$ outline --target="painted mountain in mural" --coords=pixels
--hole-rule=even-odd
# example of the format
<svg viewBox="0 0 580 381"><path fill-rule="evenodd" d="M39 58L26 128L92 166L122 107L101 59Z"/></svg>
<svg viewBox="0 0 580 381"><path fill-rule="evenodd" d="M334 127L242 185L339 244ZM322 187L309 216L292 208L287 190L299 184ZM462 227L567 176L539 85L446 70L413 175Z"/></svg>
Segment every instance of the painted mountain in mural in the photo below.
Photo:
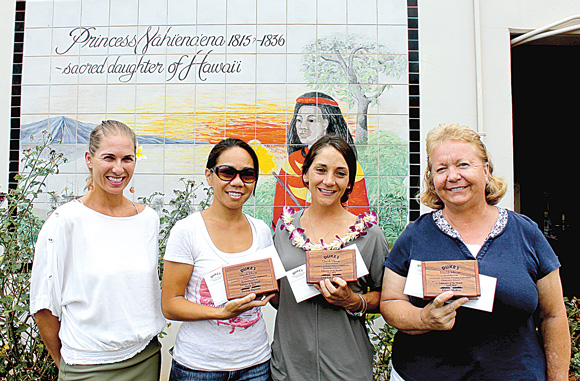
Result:
<svg viewBox="0 0 580 381"><path fill-rule="evenodd" d="M32 138L40 136L44 130L49 132L53 138L53 141L58 141L62 143L71 143L84 144L88 143L90 134L96 125L76 120L63 116L58 116L22 125L20 131L20 138L22 143L29 143L33 142ZM137 135L139 144L208 144L205 142L199 142L191 140L181 140L150 135Z"/></svg>

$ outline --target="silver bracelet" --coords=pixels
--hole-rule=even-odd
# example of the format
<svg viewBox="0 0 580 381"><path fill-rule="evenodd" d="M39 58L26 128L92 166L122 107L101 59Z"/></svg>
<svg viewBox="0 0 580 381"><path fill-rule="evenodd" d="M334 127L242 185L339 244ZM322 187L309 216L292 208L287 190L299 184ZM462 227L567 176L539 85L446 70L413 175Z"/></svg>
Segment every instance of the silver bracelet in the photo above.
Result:
<svg viewBox="0 0 580 381"><path fill-rule="evenodd" d="M363 317L366 312L368 305L366 300L361 294L357 294L361 300L362 304L362 308L358 311L354 312L345 307L345 309L348 314L354 317Z"/></svg>

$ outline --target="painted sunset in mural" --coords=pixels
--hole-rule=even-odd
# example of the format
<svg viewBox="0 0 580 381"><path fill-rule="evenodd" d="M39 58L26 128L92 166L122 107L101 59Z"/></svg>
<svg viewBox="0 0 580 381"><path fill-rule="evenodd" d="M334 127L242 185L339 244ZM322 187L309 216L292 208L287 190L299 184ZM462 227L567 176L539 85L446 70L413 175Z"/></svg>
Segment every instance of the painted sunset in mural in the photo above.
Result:
<svg viewBox="0 0 580 381"><path fill-rule="evenodd" d="M394 227L382 226L387 236L396 236L396 232L406 221L408 161L408 101L406 0L368 1L364 8L323 2L257 1L252 8L234 7L236 11L214 12L217 3L230 4L228 0L214 2L174 0L164 13L148 4L111 1L94 10L93 2L82 0L63 2L47 0L27 2L24 60L22 82L21 149L34 145L32 138L45 130L51 132L69 161L49 186L56 192L83 193L86 170L83 157L89 132L104 119L119 120L135 130L145 158L138 163L134 179L135 199L157 193L169 196L181 185L181 177L204 183L205 162L212 145L227 137L239 138L250 143L259 154L261 174L255 195L247 205L249 213L271 224L282 203L297 206L296 197L308 203L309 197L299 183L291 186L286 182L289 165L301 162L290 158L308 150L307 144L291 140L292 120L305 107L313 107L332 123L324 133L336 133L355 146L358 154L361 208L374 210ZM189 12L174 12L182 7Z"/></svg>

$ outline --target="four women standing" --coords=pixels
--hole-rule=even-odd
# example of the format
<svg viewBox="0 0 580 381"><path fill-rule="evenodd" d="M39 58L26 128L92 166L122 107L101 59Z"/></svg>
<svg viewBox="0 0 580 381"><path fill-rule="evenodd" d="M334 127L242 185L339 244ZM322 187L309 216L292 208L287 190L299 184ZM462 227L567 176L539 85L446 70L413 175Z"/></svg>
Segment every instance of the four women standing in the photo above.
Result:
<svg viewBox="0 0 580 381"><path fill-rule="evenodd" d="M297 213L286 208L275 231L274 243L287 271L305 264L305 251L316 249L331 250L355 243L369 273L350 284L338 277L315 285L320 295L298 302L286 277L280 280L280 295L258 298L253 294L215 306L204 275L273 243L268 226L244 214L241 209L254 190L260 168L254 150L238 139L227 139L217 144L210 153L205 177L214 190L212 206L177 223L168 242L161 304L166 318L184 321L177 337L171 379L269 379L270 349L260 308L269 301L278 309L271 361L272 378L298 380L372 380L372 349L364 325L364 312L379 307L387 322L399 329L393 350L394 379L546 379L566 378L569 364L570 344L556 257L535 225L525 217L494 206L504 194L505 183L493 175L493 167L477 135L469 129L452 125L435 128L427 138L428 164L425 179L427 188L420 200L437 211L421 217L404 231L385 262L388 247L372 213L357 217L343 208L356 181L356 153L342 138L327 135L314 142L302 165L302 179L311 196L311 206ZM59 364L62 379L76 379L86 371L98 377L125 379L157 379L159 372L159 346L155 337L162 328L156 272L158 218L151 209L132 203L121 194L134 172L136 143L131 130L116 122L104 122L93 132L86 160L91 174L90 191L79 200L62 206L48 219L39 236L32 278L31 307L49 352ZM478 261L481 273L498 278L493 314L460 307L467 299L452 299L453 293L443 293L430 302L402 293L411 260L461 259ZM535 311L538 315L542 341L536 335Z"/></svg>

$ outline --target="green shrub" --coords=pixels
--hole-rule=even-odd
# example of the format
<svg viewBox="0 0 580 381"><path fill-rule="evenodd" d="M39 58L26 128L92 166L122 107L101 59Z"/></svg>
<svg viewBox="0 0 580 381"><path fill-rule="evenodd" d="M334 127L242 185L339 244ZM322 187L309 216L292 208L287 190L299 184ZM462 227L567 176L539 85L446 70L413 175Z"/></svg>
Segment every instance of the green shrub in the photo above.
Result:
<svg viewBox="0 0 580 381"><path fill-rule="evenodd" d="M569 373L570 379L580 379L580 300L575 297L570 298L565 297L564 300L566 307L570 331L572 348L571 363Z"/></svg>
<svg viewBox="0 0 580 381"><path fill-rule="evenodd" d="M373 381L385 381L390 379L391 367L391 357L393 340L397 329L385 323L384 322L380 314L367 314L366 319L367 332L374 348L373 365Z"/></svg>
<svg viewBox="0 0 580 381"><path fill-rule="evenodd" d="M176 222L188 216L196 210L195 203L197 192L201 189L204 193L205 198L199 203L199 209L202 210L209 206L212 195L212 188L208 187L204 187L202 183L198 184L193 180L183 178L179 180L184 184L184 190L176 189L173 190L174 196L166 205L164 202L164 194L159 192L154 192L151 196L138 198L139 202L152 208L157 212L160 218L159 247L159 278L161 281L163 266L163 260L170 231Z"/></svg>
<svg viewBox="0 0 580 381"><path fill-rule="evenodd" d="M47 177L58 172L58 166L66 161L63 155L49 148L51 137L45 133L34 149L24 150L21 165L22 173L16 176L19 185L3 196L4 200L0 212L0 245L1 249L0 260L0 380L49 380L56 379L56 368L44 346L29 310L29 281L36 237L44 221L37 216L33 208L33 203L44 190Z"/></svg>

